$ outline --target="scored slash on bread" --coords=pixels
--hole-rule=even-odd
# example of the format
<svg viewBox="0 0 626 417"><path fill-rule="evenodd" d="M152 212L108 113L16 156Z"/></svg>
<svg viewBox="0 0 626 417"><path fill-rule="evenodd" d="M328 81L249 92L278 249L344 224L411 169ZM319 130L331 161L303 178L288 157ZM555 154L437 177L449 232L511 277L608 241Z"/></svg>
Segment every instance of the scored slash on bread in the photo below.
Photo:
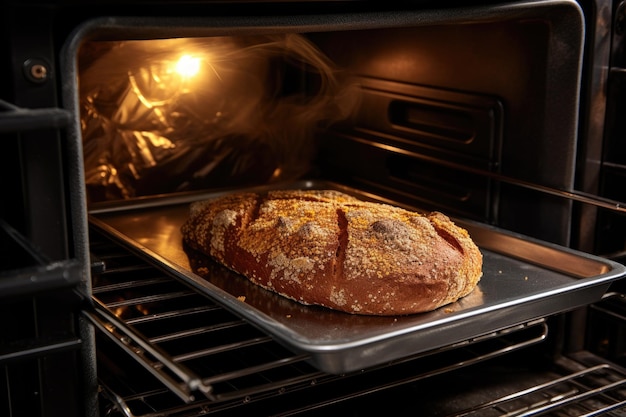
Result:
<svg viewBox="0 0 626 417"><path fill-rule="evenodd" d="M279 190L265 193L235 193L214 199L192 203L188 218L181 228L184 242L193 249L207 255L262 287L304 304L314 304L350 313L373 315L399 315L430 311L464 297L475 288L482 274L482 254L465 229L458 227L446 216L438 212L422 214L385 204L362 201L349 195L334 190Z"/></svg>

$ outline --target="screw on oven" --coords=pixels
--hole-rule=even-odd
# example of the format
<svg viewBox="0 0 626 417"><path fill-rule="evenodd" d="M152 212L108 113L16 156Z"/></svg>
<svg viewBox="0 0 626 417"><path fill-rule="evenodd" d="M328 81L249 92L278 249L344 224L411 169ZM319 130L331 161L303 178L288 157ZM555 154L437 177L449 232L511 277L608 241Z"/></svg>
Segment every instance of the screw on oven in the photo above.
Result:
<svg viewBox="0 0 626 417"><path fill-rule="evenodd" d="M45 81L50 78L50 68L48 64L44 61L40 59L29 59L24 62L24 73L27 79L32 82L37 83L41 83Z"/></svg>

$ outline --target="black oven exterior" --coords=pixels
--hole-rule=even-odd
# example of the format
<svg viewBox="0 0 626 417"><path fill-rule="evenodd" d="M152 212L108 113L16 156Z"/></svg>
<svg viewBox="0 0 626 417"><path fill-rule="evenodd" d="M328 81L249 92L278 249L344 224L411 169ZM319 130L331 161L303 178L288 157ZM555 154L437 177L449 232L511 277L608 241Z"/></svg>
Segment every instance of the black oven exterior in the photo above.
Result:
<svg viewBox="0 0 626 417"><path fill-rule="evenodd" d="M623 3L606 1L503 3L418 2L397 7L363 2L190 2L173 6L167 2L96 2L88 6L75 2L4 2L3 7L2 65L11 69L0 85L2 105L0 128L4 149L0 156L5 198L0 205L3 234L0 300L3 313L0 361L5 378L0 386L2 410L10 415L81 415L97 413L99 392L96 360L95 329L80 311L91 310L92 278L107 264L90 253L88 206L76 82L79 74L75 55L86 39L109 40L266 33L280 29L315 33L315 41L340 65L361 75L368 92L354 128L340 126L322 139L316 168L325 176L404 203L441 209L464 217L623 262L626 231L623 203L626 197L621 181L626 174L620 113L623 108ZM612 321L625 307L618 301L613 308L600 307L550 319L551 331L560 336L546 350L594 353L624 365L623 322ZM445 124L459 122L462 137L464 119L473 115L473 129L484 128L484 141L468 148L453 141L458 132L442 131L441 125L424 128L421 110L442 117ZM370 58L406 53L412 35L411 45L433 60L430 78L416 66L387 68L371 61L365 71L357 67ZM474 59L491 60L477 68L501 64L505 77L487 80L468 70L452 78L445 69L460 66ZM407 136L443 135L452 146L434 147L428 138L405 146ZM449 186L460 177L473 196L467 200ZM418 187L431 171L445 178L443 192L440 183ZM445 55L437 50L464 40L455 53ZM460 116L441 103L467 106ZM341 49L366 42L366 51ZM344 156L361 153L369 156L367 162ZM624 294L624 283L617 282L610 291ZM371 29L380 28L391 40L380 39ZM353 33L342 37L342 44L332 40L337 32ZM538 16L546 16L551 24L546 26ZM507 50L506 42L520 42ZM388 99L408 95L410 100ZM171 413L185 415L182 407ZM437 165L443 159L451 165ZM477 23L471 31L466 24Z"/></svg>

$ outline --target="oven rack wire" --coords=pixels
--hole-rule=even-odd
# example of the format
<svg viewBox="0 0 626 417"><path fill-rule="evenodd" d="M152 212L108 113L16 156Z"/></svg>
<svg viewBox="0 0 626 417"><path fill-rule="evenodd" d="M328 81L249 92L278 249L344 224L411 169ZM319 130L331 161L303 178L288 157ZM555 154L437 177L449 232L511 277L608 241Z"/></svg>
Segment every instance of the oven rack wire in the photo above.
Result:
<svg viewBox="0 0 626 417"><path fill-rule="evenodd" d="M68 126L72 120L71 112L56 107L31 109L20 107L4 100L0 100L0 133L12 132L19 131L23 132L33 130L49 128L60 128Z"/></svg>
<svg viewBox="0 0 626 417"><path fill-rule="evenodd" d="M319 371L307 362L307 355L293 353L245 321L138 257L103 239L92 244L93 256L103 266L93 279L93 309L83 312L99 331L98 336L130 359L158 383L142 391L133 389L121 394L106 381L101 381L102 393L125 417L159 415L154 404L168 403L170 407L187 410L191 408L203 413L226 409L238 405L318 387L339 385L346 388L325 390L332 393L331 398L319 399L309 408L351 399L470 365L538 343L546 338L548 329L545 319L539 319L367 370L343 375L331 375Z"/></svg>
<svg viewBox="0 0 626 417"><path fill-rule="evenodd" d="M621 416L626 416L626 372L613 364L602 363L582 369L548 381L470 408L448 417L466 417L490 415L513 417L524 417L546 415L558 409L559 415L568 416L589 417L602 415ZM607 414L612 412L616 414Z"/></svg>
<svg viewBox="0 0 626 417"><path fill-rule="evenodd" d="M91 246L96 265L104 265L93 279L94 308L84 314L100 330L97 334L100 342L111 346L99 350L99 354L113 351L114 362L120 360L119 349L123 351L124 364L107 362L100 373L101 397L107 401L109 408L104 415L131 417L226 415L244 405L276 403L273 399L299 395L311 400L295 410L271 410L272 415L290 415L315 410L452 371L534 345L546 339L548 331L546 319L540 319L367 370L341 375L330 375L319 371L307 363L307 356L292 353L245 321L150 264L145 260L101 236L97 236ZM473 417L485 415L527 416L546 415L626 416L626 372L618 366L604 363L594 364L574 370L572 366L561 376L488 402L472 406L454 417ZM117 380L117 375L108 368L123 367L122 378L135 374L141 383ZM213 345L202 339L200 349L186 342L201 335L210 335ZM225 357L237 364L229 369ZM259 360L250 364L249 359L259 356ZM235 330L234 337L222 334ZM137 367L136 371L128 372L131 367Z"/></svg>
<svg viewBox="0 0 626 417"><path fill-rule="evenodd" d="M119 348L128 362L124 365L108 362L99 371L101 395L109 407L103 415L131 417L226 415L239 412L239 407L284 403L283 398L297 395L299 408L295 410L271 410L268 414L285 416L311 412L453 371L536 344L546 339L548 331L546 319L540 319L374 368L343 375L330 375L317 370L307 362L307 355L294 354L250 324L128 250L95 233L91 248L100 270L93 275L93 309L85 311L85 315L100 331L96 333L100 341L114 345L113 361L120 360ZM557 377L516 390L497 399L473 405L452 417L500 416L626 416L626 372L618 366L602 362L579 368L568 366ZM183 342L204 335L210 337L200 342L201 348ZM137 374L140 383L116 380ZM222 354L229 355L236 367L228 368ZM108 368L125 367L120 375L111 374ZM106 356L113 350L99 347L98 354ZM622 294L608 293L605 298L621 298ZM224 337L223 332L235 334ZM140 368L129 372L131 366ZM252 356L259 360L250 363Z"/></svg>
<svg viewBox="0 0 626 417"><path fill-rule="evenodd" d="M589 206L608 210L622 215L626 214L626 202L613 199L589 193L574 189L568 190L528 181L505 175L499 172L476 167L469 166L452 160L441 158L435 158L438 165L499 182L530 190L564 199L570 201L575 201ZM351 136L344 136L345 139L356 142L365 144L371 147L383 149L398 155L405 155L417 160L431 162L434 158L396 146L391 145L368 139L359 138ZM372 184L369 180L361 179L362 182ZM373 185L381 186L378 183Z"/></svg>
<svg viewBox="0 0 626 417"><path fill-rule="evenodd" d="M228 411L242 405L257 403L270 399L306 392L315 398L314 403L307 404L298 409L270 414L275 415L292 415L324 408L331 405L420 380L474 364L539 342L544 339L547 333L547 326L543 319L514 329L509 329L475 340L465 342L460 346L456 346L446 354L446 349L430 352L387 365L349 374L339 375L326 374L312 369L291 368L282 372L296 372L293 376L270 381L264 384L240 389L233 378L232 383L233 390L214 395L209 400L195 397L190 401L176 401L167 386L136 391L129 394L121 395L106 382L101 381L102 395L110 401L121 415L127 417L145 417L189 415L197 416ZM312 394L315 388L325 389L326 396L321 397ZM521 333L509 340L506 336L517 332ZM168 403L165 409L154 405ZM248 368L241 371L248 373L252 369Z"/></svg>
<svg viewBox="0 0 626 417"><path fill-rule="evenodd" d="M94 267L93 308L83 313L100 331L96 334L119 351L113 357L119 358L120 348L129 365L142 368L131 373L153 382L146 385L118 381L110 374L100 378L101 395L110 408L104 415L132 417L223 415L249 404L273 402L273 398L299 395L315 399L296 410L271 412L275 415L291 415L318 409L442 374L534 345L546 339L548 331L546 319L540 319L367 370L341 375L330 375L319 371L307 363L307 356L292 353L245 321L154 266L147 261L97 233L93 233L91 247ZM471 406L453 417L473 417L486 415L527 416L543 415L626 416L626 370L605 362L570 371L576 367L565 367L562 376L524 388L491 401ZM209 335L218 343L196 349L180 342L201 335ZM236 367L230 369L208 366L221 361L224 352L235 357ZM222 331L236 330L238 340L223 339ZM245 359L265 353L260 361L251 364ZM325 394L318 396L311 395L317 389L325 389ZM206 324L211 315L216 317L212 323ZM193 324L181 329L181 322ZM121 375L130 374L127 368Z"/></svg>

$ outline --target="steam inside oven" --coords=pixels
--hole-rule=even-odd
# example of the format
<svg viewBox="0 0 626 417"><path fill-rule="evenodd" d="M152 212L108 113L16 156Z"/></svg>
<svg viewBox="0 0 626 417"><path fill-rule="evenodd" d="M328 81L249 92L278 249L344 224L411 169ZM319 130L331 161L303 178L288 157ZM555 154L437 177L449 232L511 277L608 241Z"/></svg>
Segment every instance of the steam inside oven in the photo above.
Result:
<svg viewBox="0 0 626 417"><path fill-rule="evenodd" d="M307 171L314 150L313 133L317 127L348 118L357 102L357 90L349 78L304 36L296 34L271 36L229 37L118 41L95 41L84 43L79 52L79 83L85 172L89 201L117 200L157 194L225 186L250 185L298 178Z"/></svg>

